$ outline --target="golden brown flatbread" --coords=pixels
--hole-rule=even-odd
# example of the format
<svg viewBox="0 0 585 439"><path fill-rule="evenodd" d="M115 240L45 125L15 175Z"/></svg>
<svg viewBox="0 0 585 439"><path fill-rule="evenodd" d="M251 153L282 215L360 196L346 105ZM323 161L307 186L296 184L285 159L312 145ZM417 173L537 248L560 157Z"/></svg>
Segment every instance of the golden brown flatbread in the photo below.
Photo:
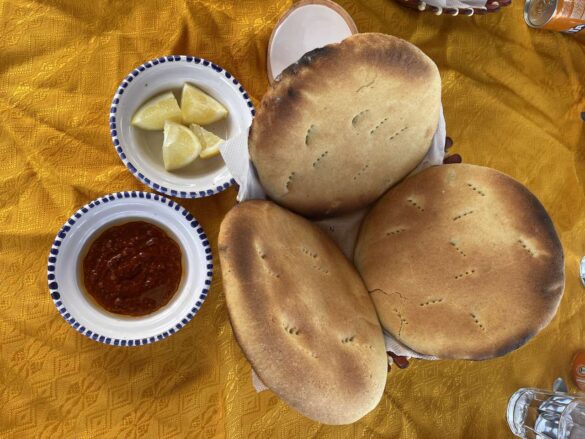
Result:
<svg viewBox="0 0 585 439"><path fill-rule="evenodd" d="M237 340L258 376L272 391L305 416L326 424L347 424L361 418L377 405L383 393L387 374L387 362L382 331L372 302L356 270L324 232L307 220L268 201L247 201L233 208L222 222L219 238L220 257L226 301L233 330Z"/></svg>
<svg viewBox="0 0 585 439"><path fill-rule="evenodd" d="M433 167L407 179L389 191L372 209L362 224L354 256L355 263L373 299L383 327L402 342L416 351L442 358L480 360L502 355L521 346L548 324L557 310L564 288L564 261L562 248L551 220L540 202L522 184L495 170L479 166L455 164Z"/></svg>
<svg viewBox="0 0 585 439"><path fill-rule="evenodd" d="M250 155L262 184L271 199L288 208L306 216L321 217L352 211L368 205L415 168L427 152L438 123L440 107L441 83L437 66L421 50L406 41L385 34L368 33L354 35L337 44L332 44L305 54L297 63L287 68L264 96L252 125L249 140Z"/></svg>

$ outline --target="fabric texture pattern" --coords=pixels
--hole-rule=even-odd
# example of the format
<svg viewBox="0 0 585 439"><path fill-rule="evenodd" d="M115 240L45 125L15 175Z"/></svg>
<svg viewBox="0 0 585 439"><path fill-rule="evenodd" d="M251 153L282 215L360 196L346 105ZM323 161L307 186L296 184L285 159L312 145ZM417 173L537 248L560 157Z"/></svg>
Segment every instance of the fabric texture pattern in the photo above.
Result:
<svg viewBox="0 0 585 439"><path fill-rule="evenodd" d="M362 32L385 32L413 42L438 64L443 84L442 97L449 136L455 140L453 151L462 155L465 162L493 167L523 182L542 201L557 227L566 255L566 290L557 316L543 332L519 350L501 358L482 362L413 360L407 370L391 369L383 400L373 412L351 426L323 426L300 416L270 392L255 393L249 366L235 340L228 321L217 254L217 237L221 220L236 201L235 187L210 198L179 201L200 221L212 243L216 268L211 290L198 315L184 329L164 341L137 348L118 348L97 343L75 332L57 313L47 291L46 266L49 248L57 231L75 209L100 195L122 190L148 190L123 165L112 146L108 125L109 105L119 82L134 67L153 57L175 54L195 55L211 60L237 76L257 105L268 85L266 73L266 48L271 30L292 1L147 0L143 2L54 0L0 0L0 265L0 438L183 438L317 438L480 438L511 437L505 419L506 400L521 386L548 388L556 376L567 377L573 352L585 346L585 295L578 276L579 261L585 253L585 125L579 115L585 108L585 35L570 36L528 28L523 21L521 0L495 14L469 17L421 14L388 0L339 0Z"/></svg>

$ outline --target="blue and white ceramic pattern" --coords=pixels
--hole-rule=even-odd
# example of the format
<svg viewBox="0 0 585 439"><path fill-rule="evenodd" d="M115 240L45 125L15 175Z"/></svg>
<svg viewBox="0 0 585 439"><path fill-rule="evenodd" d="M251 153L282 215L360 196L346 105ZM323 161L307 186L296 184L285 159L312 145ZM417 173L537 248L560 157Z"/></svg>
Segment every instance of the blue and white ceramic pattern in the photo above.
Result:
<svg viewBox="0 0 585 439"><path fill-rule="evenodd" d="M197 221L187 210L171 199L158 194L136 191L129 191L110 194L96 199L77 210L65 223L55 238L48 259L48 283L51 296L61 316L77 331L93 340L115 346L139 346L161 340L177 332L197 314L208 293L211 284L213 267L211 247L203 229ZM166 306L149 315L141 317L127 317L109 313L93 302L83 291L81 275L81 263L87 244L97 237L100 232L112 225L135 220L144 220L163 228L180 245L183 255L183 278L176 294Z"/></svg>
<svg viewBox="0 0 585 439"><path fill-rule="evenodd" d="M191 56L172 55L151 60L137 67L125 77L116 91L110 110L109 121L112 140L117 153L123 162L136 178L151 188L166 195L184 198L198 198L213 195L230 187L235 181L220 156L205 160L199 159L185 168L171 172L165 171L162 159L162 149L163 135L162 131L146 131L132 126L130 122L137 109L149 99L169 90L173 91L176 97L180 99L181 90L185 82L195 85L223 104L229 111L228 118L206 127L224 139L234 137L248 128L255 114L255 109L246 91L236 78L219 66L207 60Z"/></svg>

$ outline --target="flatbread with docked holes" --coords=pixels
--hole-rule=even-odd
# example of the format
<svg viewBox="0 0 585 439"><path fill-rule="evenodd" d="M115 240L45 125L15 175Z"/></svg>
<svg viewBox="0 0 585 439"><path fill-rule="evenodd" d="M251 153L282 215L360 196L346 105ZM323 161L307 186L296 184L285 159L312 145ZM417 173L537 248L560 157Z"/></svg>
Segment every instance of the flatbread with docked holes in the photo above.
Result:
<svg viewBox="0 0 585 439"><path fill-rule="evenodd" d="M283 206L308 217L325 217L356 210L371 203L415 168L428 151L438 123L440 108L441 82L438 70L433 61L414 45L396 37L374 33L352 35L343 41L307 53L296 63L287 68L264 96L252 125L249 137L249 151L261 182L269 197Z"/></svg>
<svg viewBox="0 0 585 439"><path fill-rule="evenodd" d="M418 352L446 359L486 359L502 355L521 346L548 324L557 310L564 288L564 261L562 248L552 222L542 205L528 189L510 177L493 169L473 165L458 164L433 167L407 179L392 189L376 203L363 222L356 246L354 259L374 302L383 327L401 342Z"/></svg>
<svg viewBox="0 0 585 439"><path fill-rule="evenodd" d="M264 384L292 407L307 417L326 424L346 424L356 421L374 408L380 400L386 383L387 361L382 331L372 302L356 270L326 234L307 220L268 201L247 201L236 206L227 215L222 223L219 238L220 258L227 306L234 334L251 365Z"/></svg>

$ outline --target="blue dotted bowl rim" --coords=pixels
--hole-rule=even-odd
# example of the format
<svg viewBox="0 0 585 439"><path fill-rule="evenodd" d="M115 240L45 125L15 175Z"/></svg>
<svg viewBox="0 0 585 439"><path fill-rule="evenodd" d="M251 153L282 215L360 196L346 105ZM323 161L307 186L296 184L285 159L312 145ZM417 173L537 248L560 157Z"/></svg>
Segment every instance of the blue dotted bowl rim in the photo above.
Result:
<svg viewBox="0 0 585 439"><path fill-rule="evenodd" d="M182 62L198 64L208 68L218 74L223 75L230 81L232 86L242 96L250 112L253 119L255 115L255 109L245 89L235 77L225 69L214 63L203 58L186 55L170 55L152 59L142 64L134 69L121 81L113 98L110 109L109 118L110 133L114 147L118 155L124 164L133 175L140 181L152 189L165 195L183 198L200 198L215 195L225 190L236 183L235 179L231 177L214 187L210 187L199 191L179 191L168 188L154 181L136 169L136 167L127 159L124 147L119 140L116 115L118 106L123 98L124 92L133 80L146 70L155 68L161 64Z"/></svg>
<svg viewBox="0 0 585 439"><path fill-rule="evenodd" d="M176 333L192 320L199 310L206 298L210 289L213 273L213 261L210 243L202 227L189 211L173 200L162 195L141 191L124 191L109 194L99 197L81 207L69 217L57 234L50 249L47 268L47 276L50 295L57 309L64 320L78 332L92 340L114 346L140 346L162 340ZM147 202L160 203L181 214L197 234L205 253L206 272L203 287L199 296L194 298L194 304L190 311L184 316L177 323L161 333L147 338L131 339L119 339L102 335L86 328L71 315L61 300L61 295L55 270L59 255L59 249L70 231L74 228L77 221L91 210L103 204L126 198L136 198L143 199Z"/></svg>

